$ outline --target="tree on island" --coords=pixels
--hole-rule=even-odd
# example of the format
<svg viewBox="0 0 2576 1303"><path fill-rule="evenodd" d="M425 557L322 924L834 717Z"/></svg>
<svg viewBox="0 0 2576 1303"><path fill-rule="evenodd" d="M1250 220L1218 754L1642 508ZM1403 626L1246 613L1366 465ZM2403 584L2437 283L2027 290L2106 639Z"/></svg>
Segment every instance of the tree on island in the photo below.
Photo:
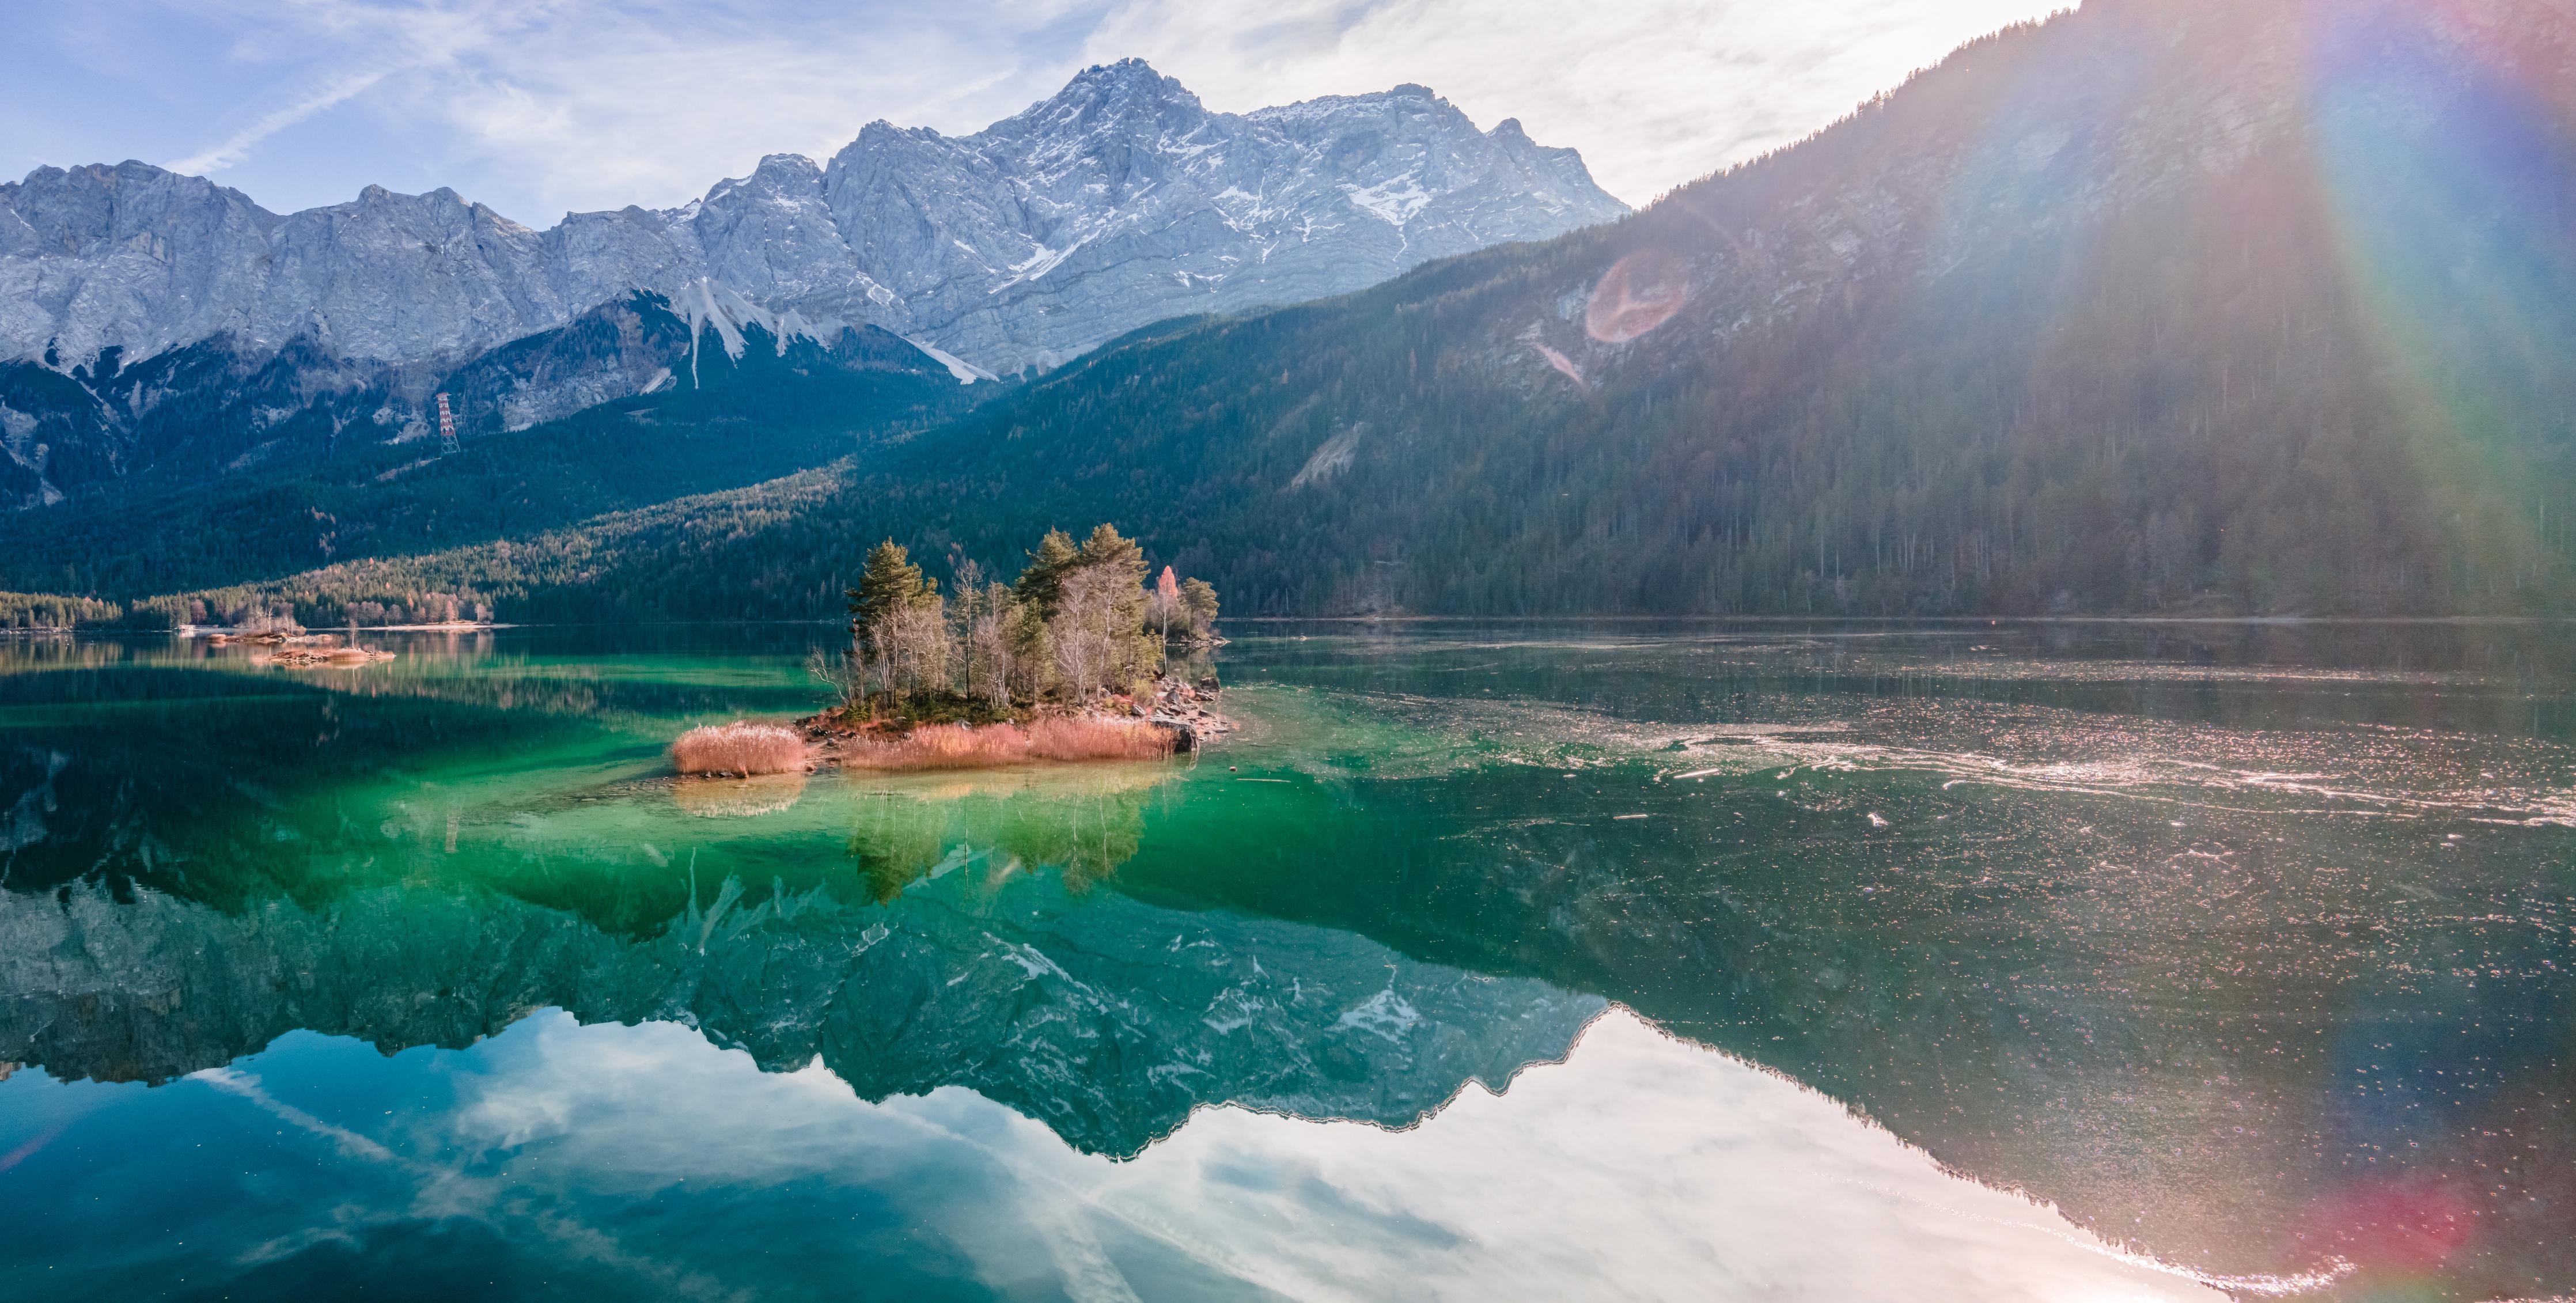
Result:
<svg viewBox="0 0 2576 1303"><path fill-rule="evenodd" d="M876 546L866 558L858 585L847 590L854 632L864 641L872 636L871 626L902 607L919 601L935 593L935 582L926 579L922 568L910 562L906 548L889 539Z"/></svg>
<svg viewBox="0 0 2576 1303"><path fill-rule="evenodd" d="M1044 537L1012 587L1017 598L1031 607L1040 619L1050 619L1054 614L1064 575L1081 562L1080 552L1069 536L1061 530L1051 530Z"/></svg>
<svg viewBox="0 0 2576 1303"><path fill-rule="evenodd" d="M1220 610L1217 590L1206 582L1192 577L1180 585L1180 601L1186 613L1191 642L1206 646L1214 641L1214 623Z"/></svg>
<svg viewBox="0 0 2576 1303"><path fill-rule="evenodd" d="M1166 645L1176 622L1201 644L1212 636L1216 591L1200 580L1181 581L1167 566L1150 594L1143 548L1104 523L1078 544L1060 529L1047 533L1013 583L988 582L973 561L959 563L952 602L890 538L870 550L857 584L848 590L851 643L837 665L817 659L815 671L842 691L845 712L882 722L989 722L1021 717L1043 705L1095 708L1146 695L1166 667Z"/></svg>
<svg viewBox="0 0 2576 1303"><path fill-rule="evenodd" d="M1169 643L1171 622L1175 613L1182 611L1182 597L1180 587L1173 568L1167 565L1161 572L1150 600L1149 612L1157 622L1160 635L1165 643ZM1183 626L1187 627L1186 615Z"/></svg>
<svg viewBox="0 0 2576 1303"><path fill-rule="evenodd" d="M864 697L870 687L899 711L918 698L948 691L947 659L949 649L944 604L934 581L927 578L902 547L888 539L870 552L858 585L848 591L858 682Z"/></svg>

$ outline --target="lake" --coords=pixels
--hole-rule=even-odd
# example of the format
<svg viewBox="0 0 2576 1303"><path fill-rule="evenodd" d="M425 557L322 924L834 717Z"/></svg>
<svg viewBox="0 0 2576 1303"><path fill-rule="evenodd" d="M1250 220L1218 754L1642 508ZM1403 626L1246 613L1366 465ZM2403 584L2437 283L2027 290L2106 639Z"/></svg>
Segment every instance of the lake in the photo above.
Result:
<svg viewBox="0 0 2576 1303"><path fill-rule="evenodd" d="M1994 624L1235 624L1213 667L1245 732L1193 761L976 774L680 781L661 752L693 724L812 711L818 626L383 636L394 662L297 671L171 640L0 641L0 1277L41 1298L1277 1298L2536 1299L2576 1292L2576 638L2569 625Z"/></svg>

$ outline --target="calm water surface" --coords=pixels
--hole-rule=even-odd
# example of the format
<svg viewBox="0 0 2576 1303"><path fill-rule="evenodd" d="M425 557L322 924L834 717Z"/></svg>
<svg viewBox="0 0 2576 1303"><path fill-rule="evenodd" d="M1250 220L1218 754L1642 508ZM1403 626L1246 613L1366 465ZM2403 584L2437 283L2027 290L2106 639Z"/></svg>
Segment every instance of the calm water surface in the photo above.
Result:
<svg viewBox="0 0 2576 1303"><path fill-rule="evenodd" d="M831 630L534 631L392 640L402 658L362 670L286 671L169 642L0 642L0 1278L43 1298L1276 1298L2537 1299L2576 1294L2576 638L2569 626L1699 625L1245 625L1217 663L1246 734L1194 763L931 777L676 781L660 749L694 723L810 711L802 657Z"/></svg>

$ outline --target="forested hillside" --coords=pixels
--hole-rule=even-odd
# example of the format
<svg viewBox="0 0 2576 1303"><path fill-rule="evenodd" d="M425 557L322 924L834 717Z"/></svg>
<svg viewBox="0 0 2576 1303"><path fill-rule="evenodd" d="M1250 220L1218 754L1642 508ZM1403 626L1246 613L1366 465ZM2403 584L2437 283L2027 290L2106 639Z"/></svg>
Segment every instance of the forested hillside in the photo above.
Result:
<svg viewBox="0 0 2576 1303"><path fill-rule="evenodd" d="M702 330L703 348L691 349L692 326L655 296L639 296L625 312L503 347L443 380L461 408L482 411L501 405L489 390L522 376L574 371L621 346L619 335L642 335L653 348L624 341L626 352L670 356L681 369L657 390L516 431L469 420L454 455L443 454L440 440L424 428L411 440L333 439L333 419L320 403L265 434L264 454L210 476L209 456L233 456L262 436L238 431L239 411L208 414L193 432L167 412L154 412L166 442L149 469L104 481L44 509L0 514L0 586L107 595L121 601L213 586L270 582L346 558L397 557L493 539L521 537L636 505L753 484L856 453L891 432L917 429L963 410L994 385L965 387L917 348L886 332L862 328L844 333L828 346L800 337L785 346L756 322L743 327L739 359L720 347L717 329Z"/></svg>
<svg viewBox="0 0 2576 1303"><path fill-rule="evenodd" d="M1155 561L1210 577L1241 612L2047 612L2461 613L2568 610L2576 429L2576 48L2566 7L2546 1L2095 0L2077 13L1980 41L1810 142L1689 187L1619 225L1452 260L1359 295L1252 318L1181 324L1099 354L860 467L598 521L541 539L310 576L269 591L318 608L371 591L478 591L530 617L822 615L875 539L1010 568L1012 545L1051 525L1131 524Z"/></svg>

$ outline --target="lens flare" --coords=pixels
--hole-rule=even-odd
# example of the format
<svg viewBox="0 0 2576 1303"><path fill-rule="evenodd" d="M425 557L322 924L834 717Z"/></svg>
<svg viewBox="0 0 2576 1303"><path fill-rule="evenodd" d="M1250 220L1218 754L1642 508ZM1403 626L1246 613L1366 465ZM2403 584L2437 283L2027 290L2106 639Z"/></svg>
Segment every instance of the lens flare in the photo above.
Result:
<svg viewBox="0 0 2576 1303"><path fill-rule="evenodd" d="M1660 250L1649 249L1633 253L1614 264L1595 286L1587 306L1585 324L1591 338L1602 343L1617 344L1633 341L1665 325L1680 311L1690 296L1688 269L1680 259Z"/></svg>
<svg viewBox="0 0 2576 1303"><path fill-rule="evenodd" d="M2367 1274L2409 1276L2428 1274L2441 1267L2469 1242L2475 1229L2474 1210L2458 1189L2440 1180L2419 1178L2365 1183L2343 1190L2310 1208L2302 1239L2357 1262Z"/></svg>

